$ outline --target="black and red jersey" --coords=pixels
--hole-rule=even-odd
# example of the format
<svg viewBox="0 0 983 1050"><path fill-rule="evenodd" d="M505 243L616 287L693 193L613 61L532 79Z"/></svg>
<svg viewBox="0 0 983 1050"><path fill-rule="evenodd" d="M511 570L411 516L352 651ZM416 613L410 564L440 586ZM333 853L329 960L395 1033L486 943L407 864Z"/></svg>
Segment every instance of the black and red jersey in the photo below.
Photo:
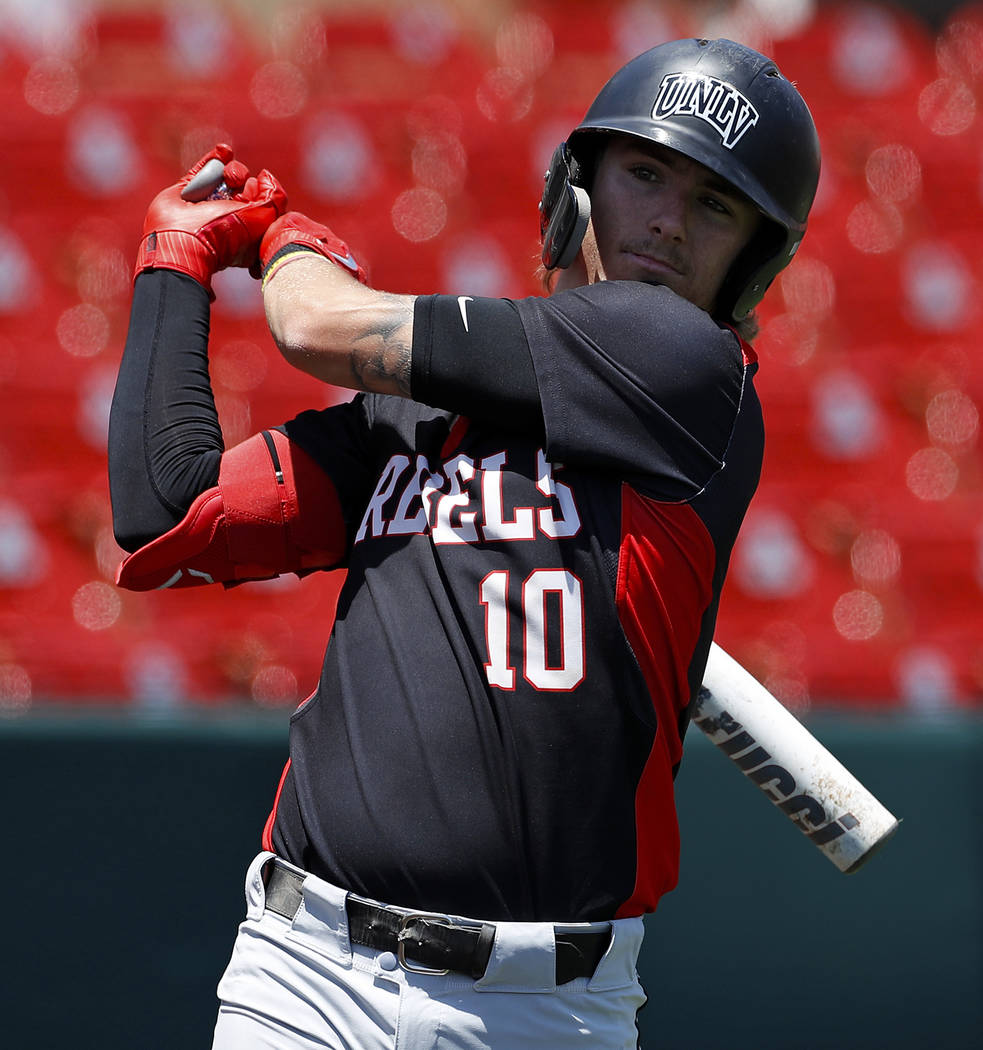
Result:
<svg viewBox="0 0 983 1050"><path fill-rule="evenodd" d="M286 859L357 894L408 907L494 920L588 921L643 914L676 884L679 848L673 789L690 703L701 683L730 551L759 476L763 447L762 413L753 387L754 355L733 333L667 289L634 282L606 282L522 301L432 295L415 302L412 400L368 394L294 420L221 455L218 484L198 494L182 521L145 513L151 490L123 446L157 426L173 459L173 415L148 427L132 405L165 405L179 390L183 405L211 400L199 367L178 378L166 373L181 356L127 345L111 430L111 468L121 528L143 545L120 568L122 586L175 586L342 565L348 569L316 692L291 718L289 758L263 842ZM165 298L189 293L176 278L143 276L137 281L138 305L149 317L168 316ZM212 464L217 456L211 431L198 443ZM183 461L172 472L184 481L191 471Z"/></svg>
<svg viewBox="0 0 983 1050"><path fill-rule="evenodd" d="M702 676L729 553L759 475L763 441L760 409L751 383L754 355L735 336L665 289L621 281L516 303L436 297L417 301L414 341L414 396L442 407L375 395L296 418L284 432L322 466L336 488L347 522L348 572L317 692L292 718L290 754L267 844L291 861L357 893L407 906L494 919L589 921L649 912L677 880L678 836L672 786L688 706ZM531 400L525 375L517 384L513 417L498 372L510 359L489 349L518 340L527 346L537 389ZM482 344L465 386L459 359L471 339ZM484 406L479 368L496 371L488 406Z"/></svg>

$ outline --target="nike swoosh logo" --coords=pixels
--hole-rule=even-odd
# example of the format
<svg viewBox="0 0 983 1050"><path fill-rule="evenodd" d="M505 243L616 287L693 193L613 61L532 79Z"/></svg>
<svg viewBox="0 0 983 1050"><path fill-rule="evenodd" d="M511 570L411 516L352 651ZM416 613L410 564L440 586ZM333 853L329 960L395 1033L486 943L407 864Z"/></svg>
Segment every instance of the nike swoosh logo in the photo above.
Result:
<svg viewBox="0 0 983 1050"><path fill-rule="evenodd" d="M347 268L353 273L357 273L358 269L358 263L349 250L346 256L342 256L328 250L328 254L341 265Z"/></svg>
<svg viewBox="0 0 983 1050"><path fill-rule="evenodd" d="M469 323L467 313L467 302L473 301L473 297L467 296L458 296L458 302L464 326L466 332L469 332Z"/></svg>

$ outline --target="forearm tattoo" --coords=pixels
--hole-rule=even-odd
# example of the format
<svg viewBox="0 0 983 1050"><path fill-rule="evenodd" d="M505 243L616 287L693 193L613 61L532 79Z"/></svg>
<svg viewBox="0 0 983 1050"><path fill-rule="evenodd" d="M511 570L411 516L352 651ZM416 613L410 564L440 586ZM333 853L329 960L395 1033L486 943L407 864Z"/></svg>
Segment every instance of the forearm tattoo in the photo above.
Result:
<svg viewBox="0 0 983 1050"><path fill-rule="evenodd" d="M412 350L410 338L413 307L402 296L386 294L382 298L387 308L376 322L365 329L355 340L350 357L351 368L360 388L366 390L379 390L381 386L394 384L401 396L410 397L411 362Z"/></svg>

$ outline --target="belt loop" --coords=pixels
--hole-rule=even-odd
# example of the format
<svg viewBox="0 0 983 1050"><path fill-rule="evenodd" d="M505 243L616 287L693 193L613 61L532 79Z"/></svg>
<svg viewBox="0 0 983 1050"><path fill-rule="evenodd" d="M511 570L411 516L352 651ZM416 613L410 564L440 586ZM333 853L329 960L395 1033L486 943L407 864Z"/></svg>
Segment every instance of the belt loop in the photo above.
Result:
<svg viewBox="0 0 983 1050"><path fill-rule="evenodd" d="M492 949L484 975L476 981L475 989L485 991L552 992L556 990L556 956L554 927L550 923L506 922L497 922Z"/></svg>
<svg viewBox="0 0 983 1050"><path fill-rule="evenodd" d="M255 856L246 872L245 885L246 914L249 919L256 920L261 916L265 905L265 889L266 873L272 865L273 854L264 851Z"/></svg>
<svg viewBox="0 0 983 1050"><path fill-rule="evenodd" d="M290 937L315 952L333 959L344 965L350 965L352 953L345 902L347 894L340 888L292 867L285 867L279 862L270 883L270 889L287 887L286 896L293 899L283 901L284 911L292 911Z"/></svg>
<svg viewBox="0 0 983 1050"><path fill-rule="evenodd" d="M594 974L589 983L589 988L593 991L603 991L624 987L636 979L636 969L645 929L643 917L631 917L611 921L611 945L598 964Z"/></svg>

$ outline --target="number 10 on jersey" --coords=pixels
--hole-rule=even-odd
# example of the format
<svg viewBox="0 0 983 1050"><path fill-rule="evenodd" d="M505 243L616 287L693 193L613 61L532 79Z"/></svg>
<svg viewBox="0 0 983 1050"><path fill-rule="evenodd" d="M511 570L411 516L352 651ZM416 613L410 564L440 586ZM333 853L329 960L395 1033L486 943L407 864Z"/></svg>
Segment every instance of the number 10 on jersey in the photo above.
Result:
<svg viewBox="0 0 983 1050"><path fill-rule="evenodd" d="M488 660L484 665L489 686L505 690L515 689L516 669L511 662L510 643L513 629L522 633L522 676L536 689L542 691L572 691L582 682L585 672L585 654L583 588L580 580L566 569L539 569L530 574L521 585L521 601L517 607L510 600L510 587L515 586L507 570L492 571L480 582L479 599L485 610L485 631Z"/></svg>

